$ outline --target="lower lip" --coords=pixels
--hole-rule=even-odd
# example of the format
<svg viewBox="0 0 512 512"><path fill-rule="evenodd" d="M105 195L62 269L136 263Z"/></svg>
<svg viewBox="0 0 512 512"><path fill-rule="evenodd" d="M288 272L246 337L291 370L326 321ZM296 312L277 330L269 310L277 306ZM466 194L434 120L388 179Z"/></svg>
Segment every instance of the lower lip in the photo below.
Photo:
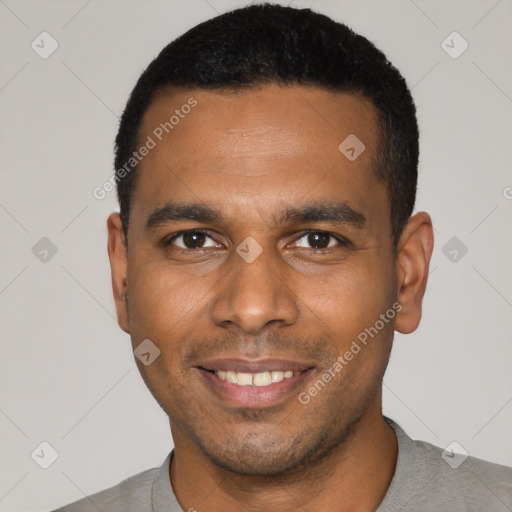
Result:
<svg viewBox="0 0 512 512"><path fill-rule="evenodd" d="M249 408L257 408L268 407L274 405L293 394L299 388L306 378L312 371L312 369L308 369L296 374L292 377L283 379L282 381L270 384L266 386L241 386L221 379L216 375L203 369L197 368L208 387L214 391L224 402L231 406Z"/></svg>

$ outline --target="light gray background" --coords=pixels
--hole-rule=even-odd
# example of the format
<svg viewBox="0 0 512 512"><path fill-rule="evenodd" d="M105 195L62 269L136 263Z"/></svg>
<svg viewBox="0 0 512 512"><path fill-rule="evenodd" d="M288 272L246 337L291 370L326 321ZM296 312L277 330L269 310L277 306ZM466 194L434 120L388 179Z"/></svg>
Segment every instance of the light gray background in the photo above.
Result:
<svg viewBox="0 0 512 512"><path fill-rule="evenodd" d="M157 1L41 1L1 0L1 152L0 221L2 232L0 278L1 349L0 366L0 511L46 511L102 489L142 470L160 465L172 446L167 419L145 387L134 362L128 336L120 330L115 320L106 247L106 216L117 207L114 192L101 202L93 198L92 190L111 175L113 142L122 110L139 74L164 45L197 23L248 2L223 0ZM511 141L512 137L512 95L511 0L447 1L408 0L376 1L295 0L291 5L310 7L347 24L376 43L401 70L414 92L421 131L421 165L417 209L430 212L437 232L422 326L411 336L397 336L384 388L384 412L399 422L410 435L444 447L455 440L472 455L512 466L512 345L512 215ZM60 453L55 463L46 470L37 466L30 454L44 440ZM60 46L48 59L42 59L30 46L41 31L48 31ZM440 43L455 30L470 44L467 52L452 60ZM57 254L43 264L31 249L45 235L59 248ZM456 263L450 260L441 249L455 236L469 249Z"/></svg>

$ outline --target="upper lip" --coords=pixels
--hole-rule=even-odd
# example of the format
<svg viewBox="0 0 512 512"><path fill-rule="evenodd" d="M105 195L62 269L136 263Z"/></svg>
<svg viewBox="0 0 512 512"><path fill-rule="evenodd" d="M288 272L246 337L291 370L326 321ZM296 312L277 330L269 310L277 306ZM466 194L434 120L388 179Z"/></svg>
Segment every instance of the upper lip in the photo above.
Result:
<svg viewBox="0 0 512 512"><path fill-rule="evenodd" d="M301 372L315 366L314 364L302 361L286 359L255 359L233 358L215 358L198 362L195 366L206 370L215 371L231 371L251 373L257 373L277 371L285 371L290 370L296 372Z"/></svg>

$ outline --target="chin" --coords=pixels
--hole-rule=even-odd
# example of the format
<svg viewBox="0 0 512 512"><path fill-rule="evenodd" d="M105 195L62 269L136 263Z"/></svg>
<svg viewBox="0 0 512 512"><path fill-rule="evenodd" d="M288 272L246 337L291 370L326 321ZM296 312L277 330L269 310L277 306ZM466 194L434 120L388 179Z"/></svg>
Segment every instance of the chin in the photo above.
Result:
<svg viewBox="0 0 512 512"><path fill-rule="evenodd" d="M206 446L202 443L200 447L206 457L216 466L237 475L260 477L273 477L291 475L325 456L329 450L329 446L327 446L325 437L317 434L314 439L309 439L305 436L289 437L285 439L264 440L258 435L248 435L240 439L229 439L229 446L210 445Z"/></svg>
<svg viewBox="0 0 512 512"><path fill-rule="evenodd" d="M270 452L267 450L244 450L244 452L215 454L216 453L205 453L213 464L231 473L244 476L263 477L275 477L293 472L300 464L296 459L298 454L294 454L292 458L289 452L285 453Z"/></svg>

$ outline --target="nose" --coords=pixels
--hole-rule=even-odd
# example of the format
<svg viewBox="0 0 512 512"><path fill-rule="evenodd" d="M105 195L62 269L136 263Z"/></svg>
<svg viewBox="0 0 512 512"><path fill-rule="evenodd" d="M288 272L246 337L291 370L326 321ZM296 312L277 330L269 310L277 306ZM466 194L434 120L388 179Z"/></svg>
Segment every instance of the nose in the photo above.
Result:
<svg viewBox="0 0 512 512"><path fill-rule="evenodd" d="M228 329L239 330L252 334L257 334L266 327L273 323L285 326L294 324L298 320L299 310L295 296L286 281L286 271L285 264L270 250L264 250L254 261L248 262L237 253L233 253L226 265L231 265L226 276L219 285L211 309L212 320L214 324Z"/></svg>

